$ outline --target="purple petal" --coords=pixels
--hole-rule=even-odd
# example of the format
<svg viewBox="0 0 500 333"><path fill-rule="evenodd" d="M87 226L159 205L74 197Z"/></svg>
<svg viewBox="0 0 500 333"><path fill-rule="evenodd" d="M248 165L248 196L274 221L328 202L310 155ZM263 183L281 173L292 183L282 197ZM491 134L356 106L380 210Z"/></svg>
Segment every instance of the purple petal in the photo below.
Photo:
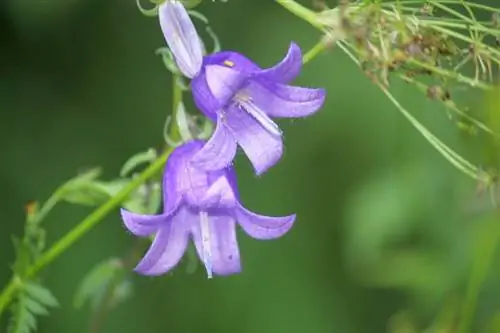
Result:
<svg viewBox="0 0 500 333"><path fill-rule="evenodd" d="M263 240L272 239L280 237L290 230L295 220L296 216L295 214L282 217L272 217L259 215L250 211L239 205L235 213L236 219L245 232L254 238Z"/></svg>
<svg viewBox="0 0 500 333"><path fill-rule="evenodd" d="M215 65L209 65L205 67L205 75L207 84L213 97L218 100L221 106L225 106L233 97L241 87L243 83L247 78L247 76L236 70L225 66Z"/></svg>
<svg viewBox="0 0 500 333"><path fill-rule="evenodd" d="M262 71L260 67L252 61L243 55L239 53L231 51L223 51L210 55L206 56L204 59L204 65L221 65L232 68L240 72L247 74L253 73Z"/></svg>
<svg viewBox="0 0 500 333"><path fill-rule="evenodd" d="M185 178L186 170L188 166L188 162L203 146L203 141L197 140L193 140L174 149L167 160L163 175L163 203L165 212L174 212L179 206L183 197L183 193L186 189L185 184L181 181Z"/></svg>
<svg viewBox="0 0 500 333"><path fill-rule="evenodd" d="M214 133L210 139L205 144L201 150L192 158L191 163L194 166L204 170L217 170L225 168L231 164L236 154L237 148L236 141L230 132L226 128L221 118L218 117L216 128Z"/></svg>
<svg viewBox="0 0 500 333"><path fill-rule="evenodd" d="M237 200L232 185L226 175L222 175L212 184L206 193L206 195L202 202L201 206L208 208L224 208L228 209L234 207Z"/></svg>
<svg viewBox="0 0 500 333"><path fill-rule="evenodd" d="M181 3L177 1L167 1L159 6L159 17L161 28L167 43L175 58L175 60L180 70L186 77L191 78L195 77L199 72L201 68L203 60L203 48L200 39L187 11Z"/></svg>
<svg viewBox="0 0 500 333"><path fill-rule="evenodd" d="M295 118L308 116L314 113L320 109L324 103L326 94L324 89L315 89L290 86L277 83L272 83L260 84L256 82L251 82L246 90L251 97L254 104L259 108L266 112L269 116L274 117Z"/></svg>
<svg viewBox="0 0 500 333"><path fill-rule="evenodd" d="M209 265L212 272L218 275L229 275L241 272L240 255L236 235L235 221L232 217L226 216L209 216L208 221L208 229L209 233L208 242L210 254L210 261ZM204 252L201 228L200 222L193 225L191 230L195 246L199 256L203 261Z"/></svg>
<svg viewBox="0 0 500 333"><path fill-rule="evenodd" d="M142 237L146 237L156 232L162 225L166 224L169 219L169 214L155 215L143 215L130 212L124 209L121 209L121 216L125 226L132 233L137 236Z"/></svg>
<svg viewBox="0 0 500 333"><path fill-rule="evenodd" d="M268 69L262 71L256 75L260 78L264 78L272 82L288 83L297 77L300 72L302 65L302 53L300 48L296 43L291 43L289 47L288 51L285 57L281 62L274 66Z"/></svg>
<svg viewBox="0 0 500 333"><path fill-rule="evenodd" d="M213 96L209 87L207 83L206 78L205 70L201 70L203 71L191 81L191 88L192 92L193 100L197 108L206 116L215 123L217 120L217 113L222 107L218 100Z"/></svg>
<svg viewBox="0 0 500 333"><path fill-rule="evenodd" d="M177 265L185 252L188 244L189 236L189 228L190 224L195 223L197 219L197 215L191 213L186 209L182 209L159 229L153 241L151 246L143 258L134 270L144 275L149 275L153 276L165 274L170 270Z"/></svg>
<svg viewBox="0 0 500 333"><path fill-rule="evenodd" d="M248 157L254 168L257 175L260 175L276 164L281 157L283 152L283 144L281 136L275 135L266 130L261 123L256 120L253 116L235 106L231 106L226 115L226 119L227 125L236 140Z"/></svg>

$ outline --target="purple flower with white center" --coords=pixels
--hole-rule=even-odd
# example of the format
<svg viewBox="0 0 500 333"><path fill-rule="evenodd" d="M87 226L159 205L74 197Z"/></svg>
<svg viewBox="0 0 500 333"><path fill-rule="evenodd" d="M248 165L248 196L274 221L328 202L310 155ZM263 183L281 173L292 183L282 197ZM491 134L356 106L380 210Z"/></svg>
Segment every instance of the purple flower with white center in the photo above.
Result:
<svg viewBox="0 0 500 333"><path fill-rule="evenodd" d="M271 217L256 214L244 208L240 202L236 182L236 176L233 168L229 167L215 171L207 171L196 168L190 162L191 158L204 148L205 142L200 140L194 140L176 148L167 161L163 178L163 196L164 212L159 215L140 215L122 209L121 213L125 226L134 234L141 237L155 236L151 246L134 271L146 275L160 275L169 271L178 264L187 248L189 239L193 241L199 257L204 263L209 279L214 275L227 275L241 272L239 249L236 236L236 221L245 232L256 239L272 239L280 237L291 228L295 219L295 215L280 217Z"/></svg>
<svg viewBox="0 0 500 333"><path fill-rule="evenodd" d="M204 57L201 71L192 80L191 86L195 103L204 114L216 123L216 128L212 137L200 152L192 159L195 165L206 170L216 170L230 165L235 156L239 144L251 162L257 175L262 174L279 161L283 152L282 133L278 126L271 118L295 118L308 116L319 110L325 100L325 90L286 85L298 75L302 66L302 54L300 48L292 42L287 54L283 60L272 68L262 69L246 57L236 52L226 51Z"/></svg>
<svg viewBox="0 0 500 333"><path fill-rule="evenodd" d="M167 44L174 57L179 69L186 77L191 78L198 74L201 68L202 64L204 49L200 38L188 13L182 4L177 0L167 0L159 6L158 14L161 28Z"/></svg>

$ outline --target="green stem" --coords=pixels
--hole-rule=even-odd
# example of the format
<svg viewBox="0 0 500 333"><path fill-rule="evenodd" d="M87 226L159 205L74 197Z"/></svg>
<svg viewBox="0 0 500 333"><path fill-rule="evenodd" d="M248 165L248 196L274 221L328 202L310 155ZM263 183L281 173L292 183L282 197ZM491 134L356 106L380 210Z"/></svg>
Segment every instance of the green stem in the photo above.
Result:
<svg viewBox="0 0 500 333"><path fill-rule="evenodd" d="M382 84L377 84L382 91L410 123L420 132L429 143L437 150L454 166L459 170L473 179L481 181L489 181L479 173L478 168L469 162L446 145L431 133L400 104ZM323 25L319 23L316 14L293 0L277 0L277 3L309 23L313 26L319 29L323 30ZM359 65L359 62L343 44L342 41L338 41L337 46L341 48L355 63Z"/></svg>
<svg viewBox="0 0 500 333"><path fill-rule="evenodd" d="M327 44L325 41L321 40L308 51L303 57L303 64L305 64L309 62L327 48Z"/></svg>
<svg viewBox="0 0 500 333"><path fill-rule="evenodd" d="M104 204L95 210L74 228L53 245L45 252L40 257L27 271L25 279L32 277L39 271L52 262L101 221L113 210L117 207L133 192L162 169L171 151L167 149L158 159L113 197ZM12 280L3 290L0 294L0 315L4 311L6 306L9 304L19 285Z"/></svg>
<svg viewBox="0 0 500 333"><path fill-rule="evenodd" d="M293 0L276 0L276 2L282 6L290 12L320 30L324 28L323 24L319 23L317 19L317 14L313 11L301 5Z"/></svg>
<svg viewBox="0 0 500 333"><path fill-rule="evenodd" d="M158 173L163 167L172 150L170 147L154 162L119 192L105 203L95 210L39 257L37 261L27 269L26 276L21 278L31 278L42 269L51 263L107 216L113 210L117 207L133 192L147 181ZM0 316L13 298L19 286L18 277L14 277L2 291L0 294ZM173 115L178 108L177 107L182 100L182 91L174 77L173 88ZM44 207L47 206L47 212L54 206L60 196L57 190ZM171 129L176 129L175 122Z"/></svg>

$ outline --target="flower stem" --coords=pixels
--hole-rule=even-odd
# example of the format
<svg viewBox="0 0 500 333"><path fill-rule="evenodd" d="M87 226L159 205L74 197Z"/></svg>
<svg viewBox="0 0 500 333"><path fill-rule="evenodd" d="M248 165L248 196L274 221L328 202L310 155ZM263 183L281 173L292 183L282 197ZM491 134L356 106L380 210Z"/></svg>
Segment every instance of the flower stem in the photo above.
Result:
<svg viewBox="0 0 500 333"><path fill-rule="evenodd" d="M113 197L104 204L95 210L74 228L53 245L45 252L40 257L27 271L25 278L29 278L34 276L38 272L57 258L102 220L113 210L117 207L134 191L149 179L158 173L163 167L172 149L168 149L158 159ZM12 280L3 290L0 294L0 315L5 309L10 302L17 289L18 285Z"/></svg>
<svg viewBox="0 0 500 333"><path fill-rule="evenodd" d="M327 43L323 40L321 40L310 49L303 57L303 64L305 64L309 62L327 48Z"/></svg>
<svg viewBox="0 0 500 333"><path fill-rule="evenodd" d="M168 147L161 156L140 174L115 195L89 215L74 228L54 244L35 261L26 271L26 275L20 278L31 278L36 275L39 271L52 262L63 253L88 232L124 201L126 200L129 195L155 175L162 169L173 149ZM0 294L0 316L12 299L19 287L19 283L16 282L19 278L15 276L11 280L4 288ZM175 115L178 106L182 101L182 91L174 75L173 90L173 114ZM177 130L174 121L174 126L172 126L171 131Z"/></svg>
<svg viewBox="0 0 500 333"><path fill-rule="evenodd" d="M300 18L309 23L313 26L318 29L322 29L324 25L317 21L317 14L313 11L301 5L293 0L276 0L276 2L282 6L290 12Z"/></svg>

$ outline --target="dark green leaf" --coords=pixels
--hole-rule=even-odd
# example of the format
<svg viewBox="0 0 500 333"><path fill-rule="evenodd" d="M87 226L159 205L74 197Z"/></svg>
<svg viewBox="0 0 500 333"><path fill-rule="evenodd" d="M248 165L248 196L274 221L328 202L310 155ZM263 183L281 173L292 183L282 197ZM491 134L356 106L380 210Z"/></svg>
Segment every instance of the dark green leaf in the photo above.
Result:
<svg viewBox="0 0 500 333"><path fill-rule="evenodd" d="M29 311L35 315L48 315L48 310L41 304L35 300L30 298L27 298L25 302L26 307Z"/></svg>

